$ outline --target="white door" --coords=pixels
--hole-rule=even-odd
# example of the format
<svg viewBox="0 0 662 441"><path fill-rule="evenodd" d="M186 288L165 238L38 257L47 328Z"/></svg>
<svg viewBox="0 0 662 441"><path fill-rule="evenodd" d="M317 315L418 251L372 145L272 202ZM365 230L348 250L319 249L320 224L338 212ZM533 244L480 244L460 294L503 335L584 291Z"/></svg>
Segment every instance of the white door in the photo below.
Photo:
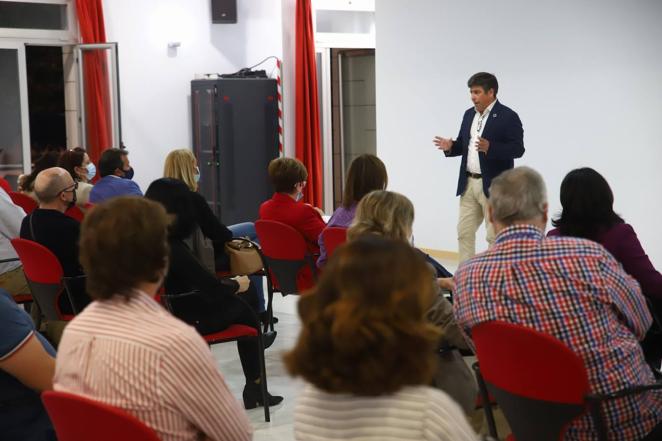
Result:
<svg viewBox="0 0 662 441"><path fill-rule="evenodd" d="M108 111L105 123L108 128L110 136L108 145L101 145L102 149L114 147L119 148L121 144L121 125L118 60L117 43L102 43L98 44L81 44L73 46L78 68L79 100L80 106L80 138L82 146L87 146L90 135L89 131L91 126L88 119L92 117L94 111L88 107L93 100L89 98L100 88L102 93L96 95L105 98L97 104L104 108ZM99 75L94 77L95 83L91 84L86 83L85 68L85 62L96 63Z"/></svg>
<svg viewBox="0 0 662 441"><path fill-rule="evenodd" d="M28 105L27 82L25 55L25 45L21 43L0 40L0 176L4 176L15 187L15 181L20 174L30 172L30 159L29 118Z"/></svg>

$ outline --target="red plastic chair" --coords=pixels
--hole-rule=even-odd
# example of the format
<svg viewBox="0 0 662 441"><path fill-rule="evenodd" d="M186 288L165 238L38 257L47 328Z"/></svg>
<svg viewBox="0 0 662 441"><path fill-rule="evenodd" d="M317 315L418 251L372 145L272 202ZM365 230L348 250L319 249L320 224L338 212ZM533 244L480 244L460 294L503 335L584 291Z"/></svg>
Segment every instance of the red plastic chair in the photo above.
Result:
<svg viewBox="0 0 662 441"><path fill-rule="evenodd" d="M83 221L85 214L78 206L75 205L66 210L64 214L80 223Z"/></svg>
<svg viewBox="0 0 662 441"><path fill-rule="evenodd" d="M265 422L270 422L270 412L267 395L268 394L263 335L258 317L254 315L255 327L239 324L230 325L229 327L221 331L209 334L201 335L209 346L221 343L235 342L244 339L257 339L258 345L258 357L260 365L260 381L263 397ZM173 300L196 294L196 292L192 292L177 294L168 294L161 288L158 293L160 301L171 314L177 316L176 309L173 303ZM250 310L250 306L242 300L246 308Z"/></svg>
<svg viewBox="0 0 662 441"><path fill-rule="evenodd" d="M554 337L520 325L496 321L480 323L472 329L472 338L475 344L478 363L474 365L483 401L488 402L488 392L492 395L504 413L512 430L512 435L508 440L527 441L553 441L562 440L567 427L573 420L587 412L591 414L600 441L608 441L607 430L600 408L602 402L650 390L661 389L662 383L628 388L610 394L592 395L587 373L583 360L562 342ZM497 437L493 419L490 424L490 435ZM488 421L492 418L489 406L484 406Z"/></svg>
<svg viewBox="0 0 662 441"><path fill-rule="evenodd" d="M333 253L337 247L345 243L347 239L347 228L337 227L328 227L323 230L321 234L323 243L326 250L327 258L330 258Z"/></svg>
<svg viewBox="0 0 662 441"><path fill-rule="evenodd" d="M0 188L4 189L8 194L12 192L13 190L11 187L11 186L7 180L3 177L0 177Z"/></svg>
<svg viewBox="0 0 662 441"><path fill-rule="evenodd" d="M62 314L59 307L59 298L65 292L62 281L63 277L63 269L56 256L47 248L35 242L25 239L15 238L10 241L22 263L24 272L34 300L39 306L47 320L71 320L74 316Z"/></svg>
<svg viewBox="0 0 662 441"><path fill-rule="evenodd" d="M38 208L38 203L28 195L21 193L12 191L8 193L13 203L19 206L24 210L26 214L29 214L37 208Z"/></svg>
<svg viewBox="0 0 662 441"><path fill-rule="evenodd" d="M101 441L133 440L150 441L159 441L156 432L132 415L121 409L84 397L68 393L53 391L47 391L42 393L41 397L46 409L53 424L59 441L86 441L90 440Z"/></svg>
<svg viewBox="0 0 662 441"><path fill-rule="evenodd" d="M280 222L267 220L259 220L254 223L256 231L260 244L262 254L265 260L265 268L269 268L269 285L284 295L291 294L298 294L312 287L317 273L313 257L309 252L304 237L296 230L290 226Z"/></svg>

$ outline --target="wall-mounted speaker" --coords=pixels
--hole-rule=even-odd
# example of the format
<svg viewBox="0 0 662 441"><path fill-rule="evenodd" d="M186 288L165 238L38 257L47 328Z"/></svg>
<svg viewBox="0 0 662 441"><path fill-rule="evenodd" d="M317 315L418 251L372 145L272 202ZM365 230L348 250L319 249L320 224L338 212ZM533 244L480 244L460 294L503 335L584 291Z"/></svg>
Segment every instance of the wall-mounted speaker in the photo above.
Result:
<svg viewBox="0 0 662 441"><path fill-rule="evenodd" d="M236 0L211 0L212 16L212 23L216 24L237 23L237 7Z"/></svg>

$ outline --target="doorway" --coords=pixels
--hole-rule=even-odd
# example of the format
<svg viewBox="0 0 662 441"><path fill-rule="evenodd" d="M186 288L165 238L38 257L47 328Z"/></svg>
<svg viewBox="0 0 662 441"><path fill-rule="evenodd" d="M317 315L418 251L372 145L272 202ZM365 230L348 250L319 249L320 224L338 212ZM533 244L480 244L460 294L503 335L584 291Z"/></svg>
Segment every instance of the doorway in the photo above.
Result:
<svg viewBox="0 0 662 441"><path fill-rule="evenodd" d="M332 48L330 52L331 58L332 143L332 160L333 204L334 209L341 205L344 188L345 175L352 161L357 157L363 154L371 154L376 155L376 104L375 81L375 49L350 49Z"/></svg>
<svg viewBox="0 0 662 441"><path fill-rule="evenodd" d="M67 148L67 139L65 115L65 106L63 52L62 46L36 46L28 45L26 49L26 62L30 139L30 155L32 164L47 151L61 151Z"/></svg>

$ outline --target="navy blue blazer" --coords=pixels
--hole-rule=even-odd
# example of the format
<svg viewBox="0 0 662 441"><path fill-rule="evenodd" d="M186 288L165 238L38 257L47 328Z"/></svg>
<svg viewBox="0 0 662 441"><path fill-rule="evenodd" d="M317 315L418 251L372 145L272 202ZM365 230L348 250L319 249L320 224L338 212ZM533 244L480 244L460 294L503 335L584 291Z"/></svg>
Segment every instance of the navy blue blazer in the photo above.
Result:
<svg viewBox="0 0 662 441"><path fill-rule="evenodd" d="M523 143L523 131L522 124L516 112L496 101L488 117L485 121L482 136L491 143L487 154L479 152L479 158L482 176L483 190L486 196L489 196L489 188L492 180L502 172L514 167L514 159L523 156L525 149ZM449 156L462 156L458 180L457 195L461 195L465 190L467 178L466 173L468 146L470 139L470 131L476 109L472 107L465 112L457 139L453 143L452 148L444 155Z"/></svg>

